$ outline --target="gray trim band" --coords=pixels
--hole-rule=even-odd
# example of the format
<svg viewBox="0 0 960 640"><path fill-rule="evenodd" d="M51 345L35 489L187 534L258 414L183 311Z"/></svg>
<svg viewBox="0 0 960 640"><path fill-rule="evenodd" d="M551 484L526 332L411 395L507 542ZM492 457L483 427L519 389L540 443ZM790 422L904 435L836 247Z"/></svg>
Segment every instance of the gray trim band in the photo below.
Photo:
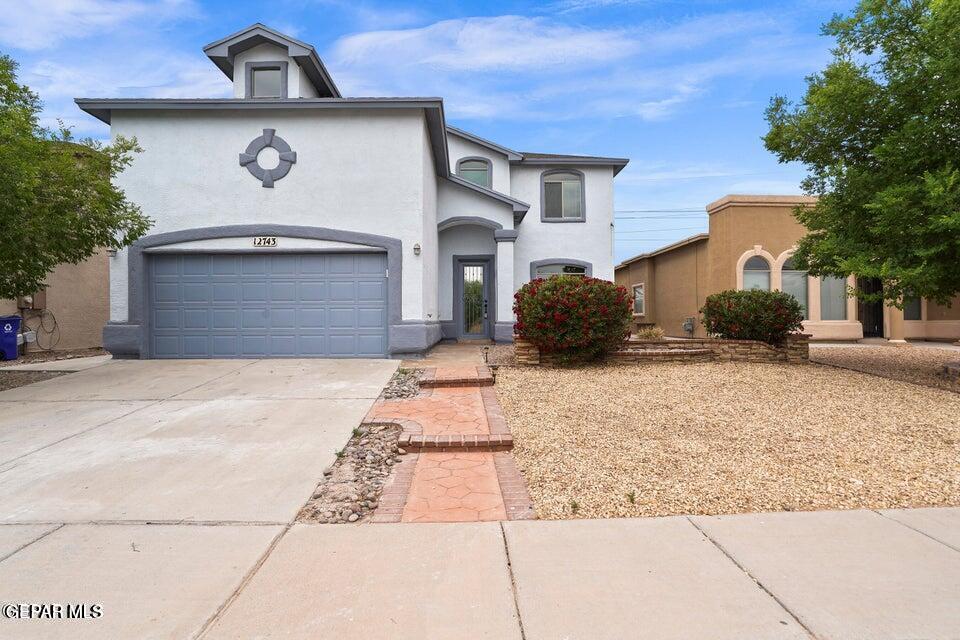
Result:
<svg viewBox="0 0 960 640"><path fill-rule="evenodd" d="M437 225L438 232L446 230L457 226L466 225L477 225L491 229L495 232L503 229L502 225L498 222L477 216L454 216L440 221Z"/></svg>
<svg viewBox="0 0 960 640"><path fill-rule="evenodd" d="M540 176L540 218L542 223L584 223L586 219L585 174L581 171L571 168L564 168L562 169L553 169L542 172ZM567 173L578 175L580 180L581 214L579 218L549 218L545 217L545 185L547 176L563 173Z"/></svg>
<svg viewBox="0 0 960 640"><path fill-rule="evenodd" d="M511 229L509 230L494 230L494 238L496 242L516 242L519 233L515 230Z"/></svg>
<svg viewBox="0 0 960 640"><path fill-rule="evenodd" d="M402 351L410 344L418 344L429 337L427 332L421 331L422 341L407 337L408 330L396 328L403 325L402 316L402 241L396 238L346 230L315 227L272 224L252 224L187 229L144 236L133 243L128 250L128 321L124 323L109 323L104 331L106 347L108 327L123 326L121 339L118 329L109 329L111 341L116 337L118 349L127 349L126 355L143 358L149 357L148 340L149 333L147 312L149 280L145 256L149 249L165 245L201 240L264 235L345 242L384 249L387 254L387 298L389 318L388 349L390 353ZM436 332L439 337L439 325Z"/></svg>
<svg viewBox="0 0 960 640"><path fill-rule="evenodd" d="M253 72L257 70L279 70L281 74L281 83L280 96L260 96L267 97L290 98L288 84L288 62L284 61L252 61L245 63L245 97L248 99L254 98L253 93Z"/></svg>
<svg viewBox="0 0 960 640"><path fill-rule="evenodd" d="M549 258L530 262L530 280L536 279L536 270L538 267L557 264L566 264L585 267L586 271L585 275L592 277L592 273L593 267L592 263L576 259L568 258Z"/></svg>

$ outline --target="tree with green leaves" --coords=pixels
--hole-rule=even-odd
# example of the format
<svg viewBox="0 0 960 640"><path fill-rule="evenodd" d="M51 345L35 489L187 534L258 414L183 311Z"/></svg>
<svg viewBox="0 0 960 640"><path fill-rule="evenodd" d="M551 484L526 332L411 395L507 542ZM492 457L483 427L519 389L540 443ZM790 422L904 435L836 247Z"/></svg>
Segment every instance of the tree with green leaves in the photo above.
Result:
<svg viewBox="0 0 960 640"><path fill-rule="evenodd" d="M764 144L784 162L802 162L808 169L803 190L819 198L814 207L798 208L796 216L809 232L799 243L795 259L814 275L878 277L883 283L882 298L900 306L904 297L923 296L945 304L960 291L960 3L956 0L862 0L850 16L835 16L822 30L836 39L832 60L824 70L808 78L806 94L798 105L780 96L773 98L766 115L770 126Z"/></svg>
<svg viewBox="0 0 960 640"><path fill-rule="evenodd" d="M112 183L112 179L131 163L133 154L140 151L136 141L119 138L107 146L91 140L73 143L70 130L62 126L55 131L40 126L38 115L41 109L40 97L17 81L17 65L10 57L0 55L0 210L0 298L14 298L31 294L44 288L44 280L59 263L79 263L103 248L121 248L130 244L149 229L151 221Z"/></svg>

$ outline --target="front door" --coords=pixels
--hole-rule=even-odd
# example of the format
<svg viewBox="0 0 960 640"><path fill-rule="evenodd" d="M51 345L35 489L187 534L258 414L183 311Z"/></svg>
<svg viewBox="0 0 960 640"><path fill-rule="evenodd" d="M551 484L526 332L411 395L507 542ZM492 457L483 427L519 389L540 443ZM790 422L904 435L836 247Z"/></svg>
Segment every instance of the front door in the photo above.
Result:
<svg viewBox="0 0 960 640"><path fill-rule="evenodd" d="M459 338L478 339L490 338L491 334L490 308L491 298L490 266L492 261L488 258L461 258L457 260L454 278L455 303L457 307L456 320Z"/></svg>
<svg viewBox="0 0 960 640"><path fill-rule="evenodd" d="M883 337L884 333L883 320L883 302L879 300L873 301L860 300L858 304L858 316L863 328L863 337ZM882 292L882 284L880 280L875 278L857 278L857 288L863 292L871 294L878 294Z"/></svg>

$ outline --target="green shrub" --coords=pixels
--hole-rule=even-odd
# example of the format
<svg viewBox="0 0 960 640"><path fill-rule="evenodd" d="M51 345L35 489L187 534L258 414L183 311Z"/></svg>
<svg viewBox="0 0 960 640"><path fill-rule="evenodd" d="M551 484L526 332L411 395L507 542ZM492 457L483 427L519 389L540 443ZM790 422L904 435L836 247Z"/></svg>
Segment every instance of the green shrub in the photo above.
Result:
<svg viewBox="0 0 960 640"><path fill-rule="evenodd" d="M642 340L660 340L664 338L665 334L664 330L658 326L654 325L649 325L641 328L634 333L636 337Z"/></svg>
<svg viewBox="0 0 960 640"><path fill-rule="evenodd" d="M782 345L786 339L787 335L802 329L803 312L799 302L792 296L784 292L756 290L741 291L729 290L708 296L704 306L700 311L706 331L711 335L729 339L741 339L758 340L774 345Z"/></svg>
<svg viewBox="0 0 960 640"><path fill-rule="evenodd" d="M515 330L519 336L535 345L545 354L553 354L559 364L572 364L592 360L620 347L628 336L631 317L631 303L627 290L608 281L588 277L568 276L553 276L548 279L536 279L524 285L515 295L514 311L517 318Z"/></svg>

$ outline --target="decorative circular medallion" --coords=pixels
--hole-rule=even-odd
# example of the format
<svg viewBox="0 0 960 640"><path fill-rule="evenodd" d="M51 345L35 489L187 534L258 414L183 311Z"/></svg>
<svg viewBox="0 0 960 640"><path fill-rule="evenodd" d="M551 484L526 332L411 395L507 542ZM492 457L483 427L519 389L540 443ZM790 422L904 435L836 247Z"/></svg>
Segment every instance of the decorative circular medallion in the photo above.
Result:
<svg viewBox="0 0 960 640"><path fill-rule="evenodd" d="M262 182L262 186L266 188L273 188L274 182L285 177L296 160L297 153L292 151L288 143L275 134L275 129L263 129L263 134L249 143L244 153L239 154L239 164L246 167L251 174ZM279 154L279 163L274 169L265 169L258 163L258 154L264 149L269 147L275 149Z"/></svg>

